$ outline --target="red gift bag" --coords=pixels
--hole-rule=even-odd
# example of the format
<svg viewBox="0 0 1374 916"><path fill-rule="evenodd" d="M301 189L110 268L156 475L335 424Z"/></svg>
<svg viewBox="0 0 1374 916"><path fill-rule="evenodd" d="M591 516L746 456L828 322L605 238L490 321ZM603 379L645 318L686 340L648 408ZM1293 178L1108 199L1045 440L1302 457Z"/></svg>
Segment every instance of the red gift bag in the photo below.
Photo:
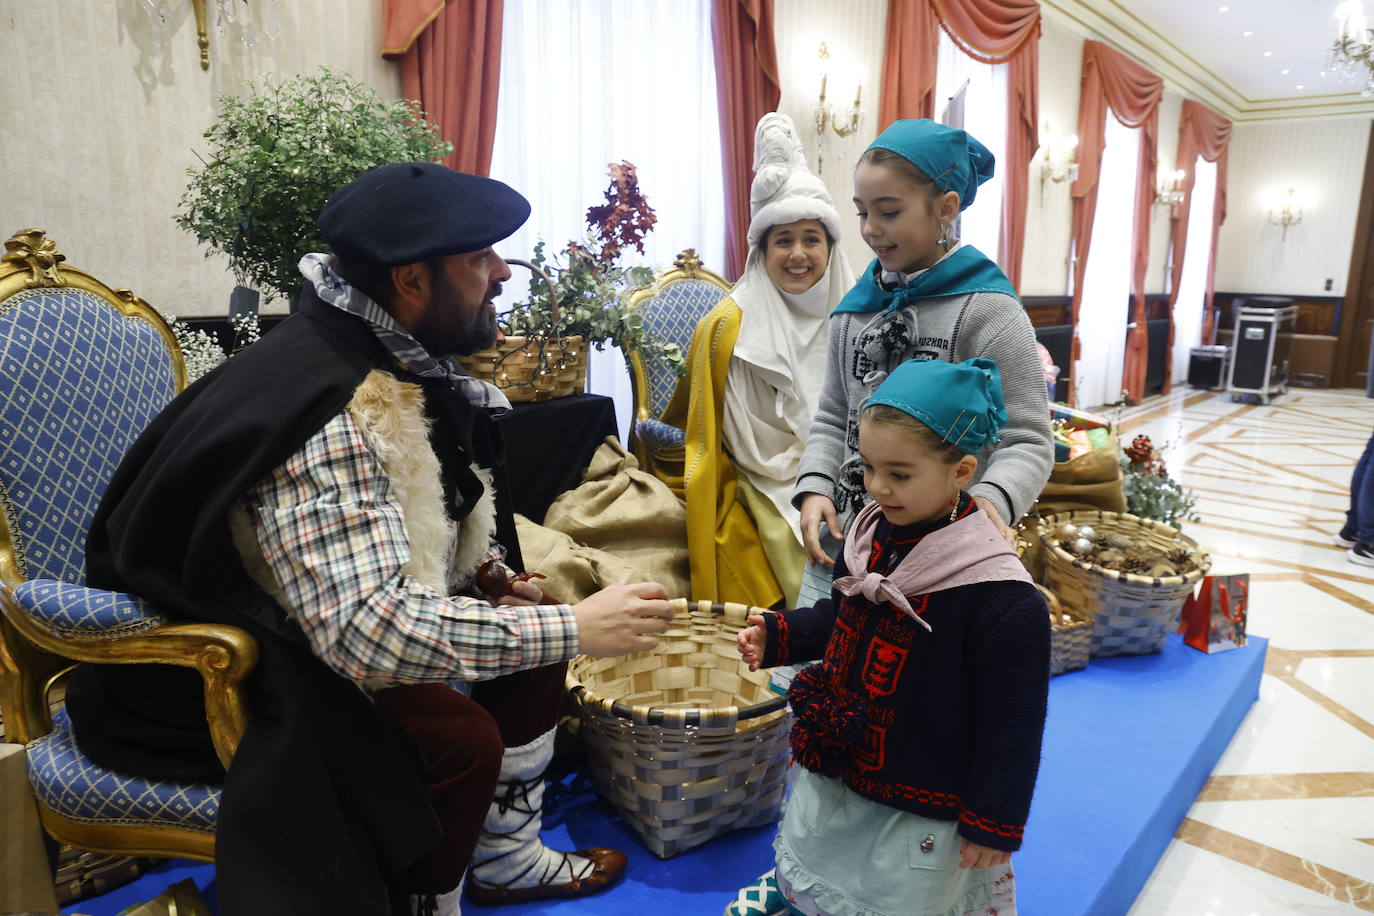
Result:
<svg viewBox="0 0 1374 916"><path fill-rule="evenodd" d="M1211 653L1234 649L1245 645L1248 598L1249 574L1222 576L1207 576L1202 579L1198 592L1187 599L1182 609L1179 632L1184 634L1185 643L1201 651Z"/></svg>

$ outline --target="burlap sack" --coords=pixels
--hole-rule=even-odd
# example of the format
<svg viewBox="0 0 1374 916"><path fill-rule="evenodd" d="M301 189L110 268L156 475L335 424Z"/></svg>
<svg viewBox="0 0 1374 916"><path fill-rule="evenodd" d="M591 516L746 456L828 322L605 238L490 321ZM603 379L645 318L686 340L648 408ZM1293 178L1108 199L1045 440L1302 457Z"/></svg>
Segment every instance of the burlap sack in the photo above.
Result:
<svg viewBox="0 0 1374 916"><path fill-rule="evenodd" d="M1114 439L1070 461L1055 463L1050 476L1039 498L1028 514L1046 514L1083 509L1096 509L1118 512L1126 512L1117 444Z"/></svg>
<svg viewBox="0 0 1374 916"><path fill-rule="evenodd" d="M628 570L632 579L661 582L671 597L690 597L690 572L686 533L686 514L683 505L662 481L643 471L615 437L608 437L592 458L580 486L558 497L545 515L544 527L567 535L577 545L602 551ZM522 529L521 542L528 570L547 573L528 553ZM599 559L603 571L591 578L606 576L607 562Z"/></svg>
<svg viewBox="0 0 1374 916"><path fill-rule="evenodd" d="M525 567L528 571L541 573L548 578L535 581L549 595L564 603L574 604L614 582L624 574L635 580L646 579L628 564L601 550L580 545L567 535L534 522L516 513L515 520Z"/></svg>

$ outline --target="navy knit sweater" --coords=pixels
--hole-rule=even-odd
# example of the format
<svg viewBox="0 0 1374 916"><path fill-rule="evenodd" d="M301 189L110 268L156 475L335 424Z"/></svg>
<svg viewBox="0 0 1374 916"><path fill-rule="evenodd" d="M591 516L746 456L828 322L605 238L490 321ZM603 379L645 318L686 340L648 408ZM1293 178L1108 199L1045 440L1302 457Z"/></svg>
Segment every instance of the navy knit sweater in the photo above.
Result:
<svg viewBox="0 0 1374 916"><path fill-rule="evenodd" d="M767 639L763 667L825 658L797 675L788 694L795 716L791 739L797 761L812 771L841 779L856 793L892 807L943 820L959 820L959 833L974 843L1009 852L1020 848L1039 763L1048 692L1050 630L1046 605L1037 591L1025 582L997 581L962 586L908 599L933 630L929 632L891 605L835 593L815 607L764 615ZM868 570L888 573L919 539L947 521L894 528L883 519L875 532ZM842 554L835 567L835 578L847 575Z"/></svg>

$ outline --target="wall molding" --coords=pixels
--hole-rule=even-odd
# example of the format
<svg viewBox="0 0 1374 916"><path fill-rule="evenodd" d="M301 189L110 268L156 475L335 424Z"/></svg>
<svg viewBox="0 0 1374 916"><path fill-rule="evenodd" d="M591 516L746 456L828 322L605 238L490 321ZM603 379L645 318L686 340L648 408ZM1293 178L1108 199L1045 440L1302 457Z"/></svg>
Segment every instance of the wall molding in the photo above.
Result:
<svg viewBox="0 0 1374 916"><path fill-rule="evenodd" d="M1356 92L1305 97L1250 99L1116 0L1042 0L1043 11L1050 18L1087 37L1103 41L1125 52L1163 78L1167 88L1207 105L1238 124L1277 123L1298 120L1318 120L1374 117L1374 100L1363 98Z"/></svg>

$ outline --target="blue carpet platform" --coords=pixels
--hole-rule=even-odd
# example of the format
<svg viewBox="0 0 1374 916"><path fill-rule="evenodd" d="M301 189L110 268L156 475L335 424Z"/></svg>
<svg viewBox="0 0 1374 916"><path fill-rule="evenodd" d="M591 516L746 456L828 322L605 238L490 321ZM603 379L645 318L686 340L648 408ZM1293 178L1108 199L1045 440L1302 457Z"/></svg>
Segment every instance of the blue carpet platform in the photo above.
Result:
<svg viewBox="0 0 1374 916"><path fill-rule="evenodd" d="M1129 908L1257 694L1268 641L1252 637L1246 648L1209 656L1185 646L1173 635L1160 655L1094 660L1088 668L1053 679L1042 769L1024 849L1016 858L1020 916L1116 916ZM588 899L485 909L469 903L463 909L469 915L485 912L507 916L642 916L653 913L716 916L739 889L771 865L771 827L738 831L669 860L657 860L593 791L585 774L556 765L546 802L546 841L558 849L605 845L625 850L631 857L627 879L608 892ZM150 898L172 882L191 875L213 901L212 867L170 861L126 888L66 908L69 912L111 916L130 904Z"/></svg>

